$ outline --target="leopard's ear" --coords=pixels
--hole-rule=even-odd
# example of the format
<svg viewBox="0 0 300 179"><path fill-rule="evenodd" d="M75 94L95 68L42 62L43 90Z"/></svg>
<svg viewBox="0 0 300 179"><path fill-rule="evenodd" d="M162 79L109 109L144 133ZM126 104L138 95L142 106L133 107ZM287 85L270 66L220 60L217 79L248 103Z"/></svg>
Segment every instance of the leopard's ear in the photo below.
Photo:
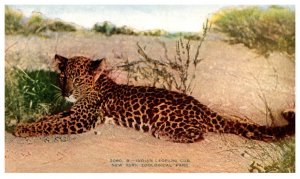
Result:
<svg viewBox="0 0 300 179"><path fill-rule="evenodd" d="M62 56L57 54L55 54L55 58L54 56L55 61L57 64L60 71L63 71L65 68L67 64L68 60L68 58Z"/></svg>
<svg viewBox="0 0 300 179"><path fill-rule="evenodd" d="M102 69L106 69L107 65L106 63L106 59L104 58L100 59L97 59L90 62L90 64L89 68L90 72L94 72Z"/></svg>
<svg viewBox="0 0 300 179"><path fill-rule="evenodd" d="M91 61L89 68L90 75L91 74L95 75L94 76L94 81L96 81L105 70L106 70L107 66L106 58L101 58L103 59L99 59Z"/></svg>

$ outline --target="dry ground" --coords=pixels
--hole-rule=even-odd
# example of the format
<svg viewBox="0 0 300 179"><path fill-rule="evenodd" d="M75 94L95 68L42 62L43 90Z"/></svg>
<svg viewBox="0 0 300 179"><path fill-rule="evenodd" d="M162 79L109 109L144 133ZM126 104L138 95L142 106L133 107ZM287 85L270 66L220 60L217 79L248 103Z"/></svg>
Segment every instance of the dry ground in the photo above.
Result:
<svg viewBox="0 0 300 179"><path fill-rule="evenodd" d="M99 127L94 131L80 135L64 136L56 136L24 139L15 137L7 132L5 136L5 172L247 172L254 156L261 158L265 153L276 154L276 148L273 144L256 141L252 141L230 134L223 135L211 133L205 135L205 140L191 144L179 144L158 140L147 134L143 134L133 130L109 125L104 125ZM271 123L266 117L266 112L264 102L259 96L265 95L267 101L275 115L277 124L281 124L279 112L286 108L294 107L295 99L295 63L284 55L279 53L274 53L267 59L259 55L240 44L234 45L221 41L218 35L211 34L204 43L201 49L201 56L205 60L199 65L196 75L196 85L192 95L197 99L217 112L240 116L246 116L254 122L265 125ZM165 42L168 49L168 55L172 58L175 54L175 39L150 37L118 36L107 37L99 35L85 34L55 34L51 39L35 37L6 36L6 68L17 64L20 68L35 69L50 69L52 64L51 60L56 53L66 56L82 55L94 58L107 57L109 62L112 67L126 59L133 60L139 58L136 46L137 41L141 46L147 45L146 51L154 58L164 58L164 50L160 43ZM125 82L122 74L118 78L118 82Z"/></svg>

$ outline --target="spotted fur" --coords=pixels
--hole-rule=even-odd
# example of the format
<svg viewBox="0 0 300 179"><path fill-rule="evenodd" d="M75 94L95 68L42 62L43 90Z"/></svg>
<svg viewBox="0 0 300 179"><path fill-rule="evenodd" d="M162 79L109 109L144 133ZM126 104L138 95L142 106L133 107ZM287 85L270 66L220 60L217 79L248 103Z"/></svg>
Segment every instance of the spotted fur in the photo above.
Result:
<svg viewBox="0 0 300 179"><path fill-rule="evenodd" d="M108 77L105 67L106 61L103 59L94 61L88 58L79 56L70 59L57 55L54 57L58 63L58 67L60 71L60 82L63 95L75 102L72 108L68 111L54 115L46 116L37 122L29 124L19 124L13 134L20 137L37 136L55 134L76 134L89 131L97 125L111 120L114 124L150 133L156 137L177 142L188 143L203 139L203 134L207 132L232 133L250 139L269 141L282 138L295 133L295 113L292 111L283 112L283 116L289 121L288 125L283 126L271 127L228 119L223 117L210 109L191 96L176 92L152 87L124 85L118 84Z"/></svg>

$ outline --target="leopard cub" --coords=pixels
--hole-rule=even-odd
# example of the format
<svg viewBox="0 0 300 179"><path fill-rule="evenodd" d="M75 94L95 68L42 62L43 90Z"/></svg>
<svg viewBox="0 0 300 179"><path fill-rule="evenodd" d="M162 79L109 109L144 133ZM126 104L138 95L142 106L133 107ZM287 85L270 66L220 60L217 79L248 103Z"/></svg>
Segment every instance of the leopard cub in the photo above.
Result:
<svg viewBox="0 0 300 179"><path fill-rule="evenodd" d="M268 141L282 138L286 136L295 134L295 113L292 111L284 111L283 116L290 122L284 126L270 127L246 122L242 122L225 118L210 109L191 96L176 92L153 87L137 86L118 84L109 77L106 70L106 59L94 60L80 56L68 58L59 55L55 55L55 59L58 65L60 72L60 83L63 95L74 104L70 110L53 115L45 116L37 122L28 124L21 124L17 126L14 135L19 137L36 136L55 134L74 134L86 132L95 127L99 123L101 124L111 119L114 124L135 129L139 131L148 132L156 137L177 142L189 143L203 139L203 134L207 132L230 133L242 136L249 139L261 140Z"/></svg>

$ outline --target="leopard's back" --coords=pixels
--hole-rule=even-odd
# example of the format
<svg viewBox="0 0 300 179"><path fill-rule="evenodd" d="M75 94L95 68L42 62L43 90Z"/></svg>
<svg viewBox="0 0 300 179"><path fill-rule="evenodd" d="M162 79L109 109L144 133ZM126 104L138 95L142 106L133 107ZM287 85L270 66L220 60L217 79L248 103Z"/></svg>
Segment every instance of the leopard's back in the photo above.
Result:
<svg viewBox="0 0 300 179"><path fill-rule="evenodd" d="M203 126L205 123L203 116L207 113L209 113L209 109L190 96L176 92L151 87L137 86L117 85L106 95L107 101L102 110L105 116L113 119L114 124L126 127L133 128L139 131L150 132L155 136L159 138L163 136L165 137L174 135L178 138L186 133L185 131L194 131L194 137L188 137L185 141L194 138L201 137L203 129L208 130Z"/></svg>

